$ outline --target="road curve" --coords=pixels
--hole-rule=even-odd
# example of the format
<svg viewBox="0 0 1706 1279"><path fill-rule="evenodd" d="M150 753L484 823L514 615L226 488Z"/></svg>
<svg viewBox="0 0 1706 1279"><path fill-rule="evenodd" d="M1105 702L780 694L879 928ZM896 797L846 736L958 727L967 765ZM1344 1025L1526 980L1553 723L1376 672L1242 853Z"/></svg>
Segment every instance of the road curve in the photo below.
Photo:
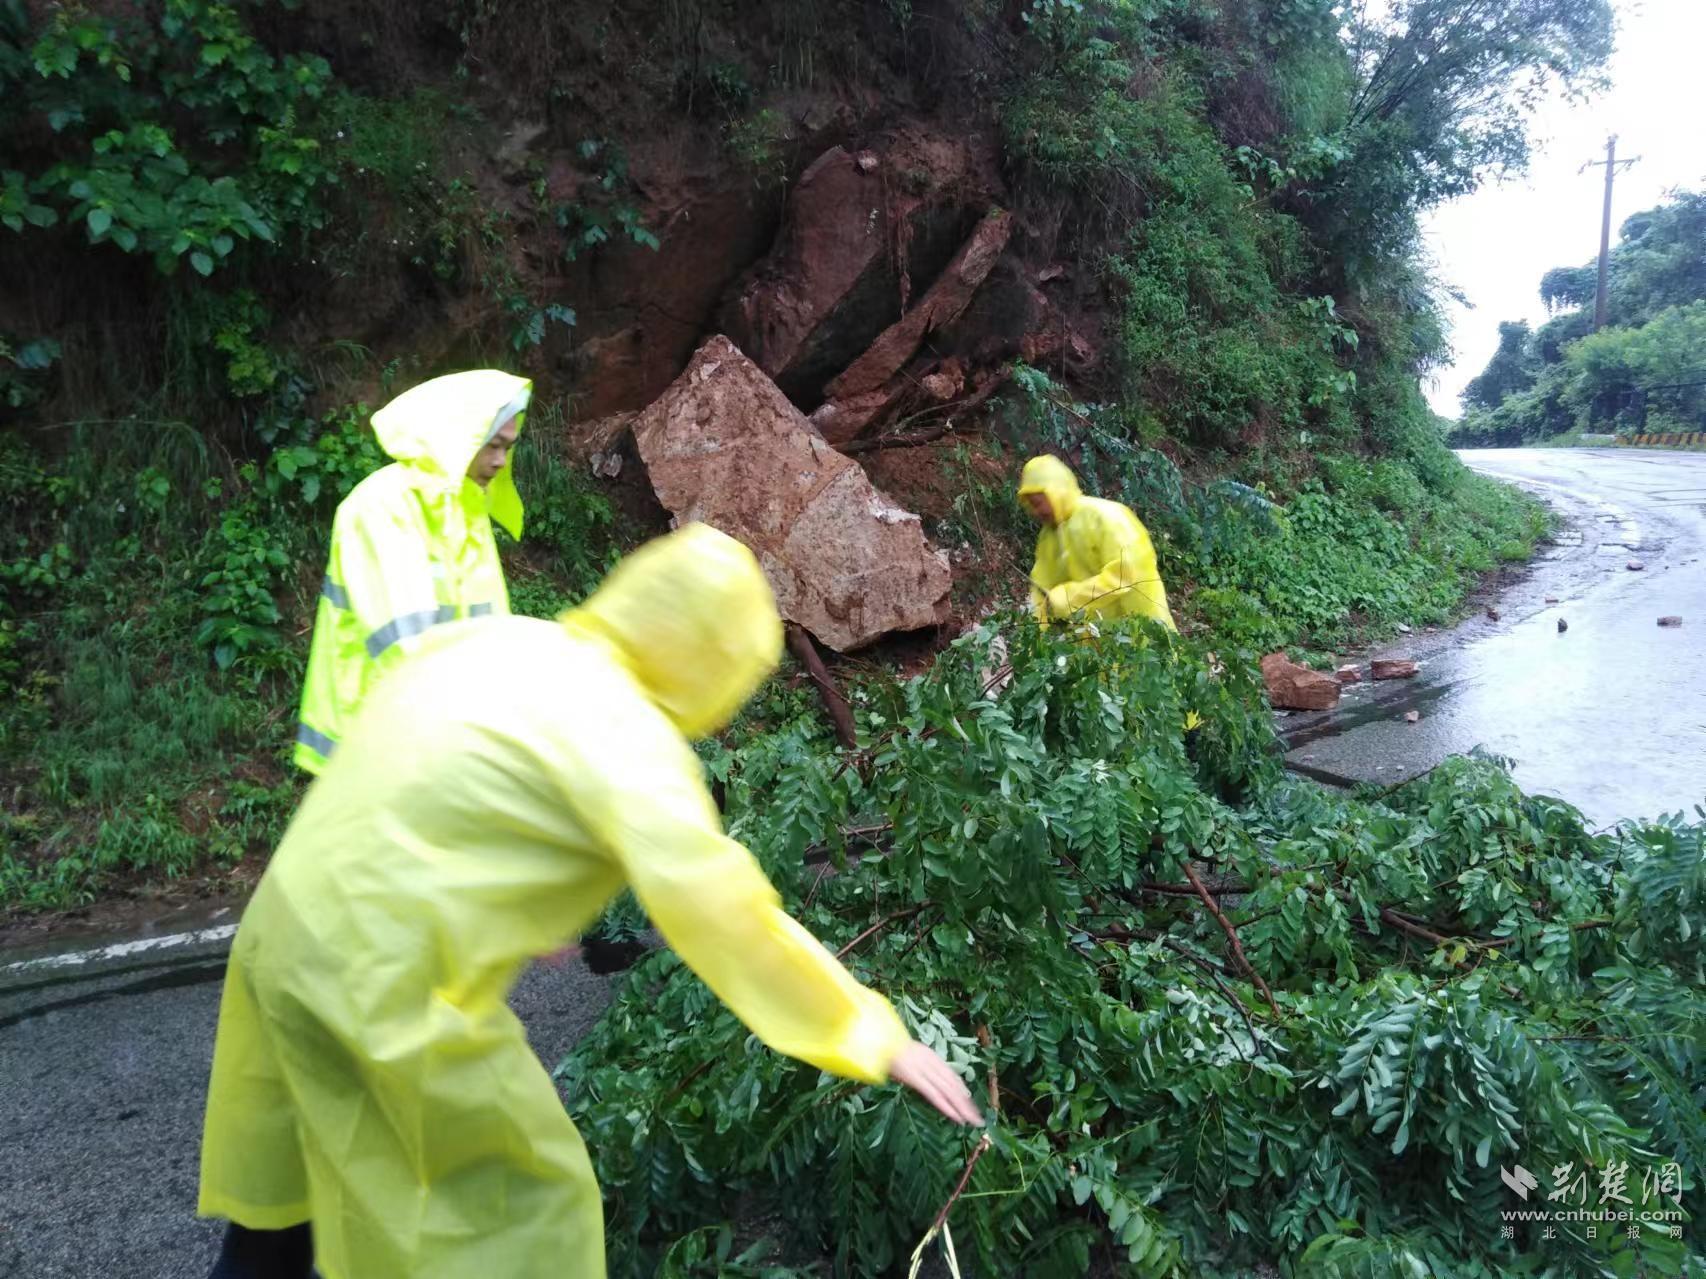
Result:
<svg viewBox="0 0 1706 1279"><path fill-rule="evenodd" d="M1563 796L1599 824L1692 809L1706 800L1706 454L1625 449L1508 449L1463 451L1461 458L1480 473L1517 484L1547 501L1566 523L1526 577L1500 595L1498 622L1479 617L1449 631L1411 636L1377 656L1415 657L1423 668L1413 680L1351 687L1338 712L1285 720L1289 764L1329 779L1393 782L1415 775L1446 757L1478 746L1515 760L1514 775L1526 789ZM1660 628L1660 616L1681 616L1681 628ZM1404 721L1409 709L1421 713L1417 724Z"/></svg>

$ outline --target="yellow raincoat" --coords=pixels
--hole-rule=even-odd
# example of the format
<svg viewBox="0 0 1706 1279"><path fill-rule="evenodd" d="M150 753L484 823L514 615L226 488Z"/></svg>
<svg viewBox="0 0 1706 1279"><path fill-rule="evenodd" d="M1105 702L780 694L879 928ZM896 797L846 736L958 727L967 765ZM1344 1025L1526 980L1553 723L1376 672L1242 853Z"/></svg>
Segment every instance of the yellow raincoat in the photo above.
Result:
<svg viewBox="0 0 1706 1279"><path fill-rule="evenodd" d="M723 725L779 660L782 629L765 580L744 546L695 524L632 555L588 602L554 622L514 617L438 627L368 701L330 765L311 788L245 913L230 956L212 1070L202 1159L200 1210L261 1230L312 1220L318 1267L326 1279L591 1279L604 1275L601 1199L584 1146L505 998L522 967L581 931L623 885L631 886L666 939L732 1010L770 1047L842 1076L879 1083L910 1036L888 1002L862 986L788 915L748 851L724 836L688 739Z"/></svg>
<svg viewBox="0 0 1706 1279"><path fill-rule="evenodd" d="M382 449L396 461L363 480L341 503L334 518L329 559L319 601L304 688L294 758L299 767L318 775L374 682L416 647L430 627L460 618L510 612L491 521L495 518L514 538L521 536L523 508L512 474L513 456L484 489L465 474L476 455L510 417L521 427L532 390L529 380L495 370L478 370L436 378L410 389L373 415L373 427Z"/></svg>
<svg viewBox="0 0 1706 1279"><path fill-rule="evenodd" d="M1134 513L1122 504L1083 495L1071 469L1056 457L1046 455L1032 458L1023 469L1019 497L1038 492L1049 498L1055 520L1040 533L1031 578L1033 607L1040 622L1065 619L1081 611L1090 618L1144 616L1175 630L1151 538Z"/></svg>

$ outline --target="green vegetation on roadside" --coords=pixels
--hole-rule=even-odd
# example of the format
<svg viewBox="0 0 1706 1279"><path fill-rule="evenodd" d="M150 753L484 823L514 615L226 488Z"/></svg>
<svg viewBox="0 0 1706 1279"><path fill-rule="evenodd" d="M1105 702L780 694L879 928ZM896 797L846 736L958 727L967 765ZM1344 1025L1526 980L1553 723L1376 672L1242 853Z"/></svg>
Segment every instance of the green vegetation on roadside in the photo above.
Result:
<svg viewBox="0 0 1706 1279"><path fill-rule="evenodd" d="M496 198L476 153L496 133L466 74L400 88L364 83L290 39L291 7L174 0L155 8L33 10L0 1L0 123L6 130L0 246L38 310L0 310L0 403L20 426L0 436L0 677L8 694L0 725L0 906L59 909L190 872L213 876L274 841L300 787L283 765L326 528L336 501L381 460L366 428L367 406L440 369L408 349L383 357L347 338L299 340L291 317L327 298L404 287L481 317L451 358L521 363L577 317L543 291L527 260L542 236L559 262L660 242L641 214L623 137L575 127L569 184L525 166L517 199ZM1468 475L1446 453L1414 382L1443 349L1439 319L1413 257L1415 211L1521 150L1505 121L1473 142L1440 133L1484 117L1471 75L1513 74L1526 56L1567 78L1587 75L1601 50L1589 0L1547 0L1515 28L1465 28L1445 58L1426 54L1415 32L1464 19L1455 0L1432 0L1345 43L1326 0L1223 8L1190 0L1100 4L1045 0L1009 30L973 3L958 18L1006 49L1002 59L952 49L911 5L866 31L890 65L845 60L848 14L787 22L735 60L703 63L672 12L645 69L687 90L668 110L708 120L760 186L788 176L785 122L764 100L773 87L810 88L830 72L806 54L835 47L836 74L906 77L920 40L977 79L1023 215L1058 228L1055 248L1096 280L1112 323L1105 378L1074 388L1021 366L970 467L942 535L957 542L986 534L1020 594L1032 532L988 462L1053 447L1077 462L1090 489L1127 500L1151 523L1182 619L1231 645L1330 647L1452 613L1477 572L1527 553L1543 526L1532 503ZM531 509L527 543L506 549L516 609L546 616L584 594L632 536L596 483L554 454L566 396L542 397L518 462ZM489 60L502 15L465 16L460 36ZM139 307L146 339L98 314L119 303Z"/></svg>
<svg viewBox="0 0 1706 1279"><path fill-rule="evenodd" d="M949 498L931 533L977 553L973 603L1022 597L1035 529L1011 496L1024 457L1049 449L1148 522L1184 634L1114 627L1068 638L1001 611L907 680L870 661L845 668L860 744L838 748L807 685L780 676L701 755L735 836L753 847L790 906L974 1083L994 1122L949 1222L969 1274L1367 1279L1706 1275L1697 1220L1706 1165L1706 824L1671 818L1591 834L1568 805L1521 795L1495 759L1456 759L1401 789L1331 795L1281 772L1254 664L1285 644L1325 650L1454 614L1479 573L1530 555L1547 522L1535 502L1463 469L1417 389L1447 348L1417 229L1421 212L1526 159L1526 115L1545 86L1591 89L1611 47L1605 0L1053 0L721 5L645 0L618 10L454 2L430 12L261 0L43 6L0 0L0 274L0 450L0 911L64 909L182 877L242 881L275 843L302 790L286 761L331 511L380 458L367 408L449 367L506 362L539 379L517 461L528 535L502 549L515 610L547 617L586 594L640 528L611 486L559 452L576 393L562 355L581 322L562 279L608 281L669 243L639 181L649 142L683 127L764 219L828 135L877 100L913 131L952 130L997 157L1017 225L1010 261L1100 344L1091 372L1040 355L930 456ZM670 954L640 964L559 1075L601 1171L616 1279L901 1275L974 1149L898 1091L857 1088L763 1051ZM1581 341L1579 311L1508 341L1475 392L1482 415L1554 428L1616 418L1628 387L1677 372L1698 328L1698 196L1683 196L1625 226L1610 331ZM1631 1201L1682 1212L1678 1235L1504 1223L1504 1167L1626 1174ZM624 897L598 931L626 944L647 922ZM1548 299L1582 304L1576 271L1548 276ZM538 110L552 159L526 152Z"/></svg>
<svg viewBox="0 0 1706 1279"><path fill-rule="evenodd" d="M8 606L0 615L0 683L7 703L0 717L0 778L8 801L0 815L0 906L57 910L85 904L105 889L196 874L216 877L247 854L265 854L277 842L304 784L288 767L309 620L318 590L332 509L354 484L383 461L367 429L363 405L280 424L265 464L233 464L184 423L119 422L84 427L60 459L45 458L0 435L0 576ZM506 547L515 611L548 617L589 591L613 558L612 511L581 472L550 454L543 435L522 445L517 465L529 495L532 530L527 548Z"/></svg>
<svg viewBox="0 0 1706 1279"><path fill-rule="evenodd" d="M991 1116L990 1139L950 1217L956 1252L968 1275L1243 1277L1265 1264L1294 1279L1364 1276L1701 1276L1706 1270L1697 1218L1706 1163L1706 954L1706 812L1592 835L1569 805L1521 794L1495 759L1460 758L1399 789L1329 794L1278 769L1246 648L1112 628L1088 643L1003 617L1004 658L992 654L993 626L961 639L920 678L872 681L858 691L861 750L837 751L811 719L745 725L731 751L712 752L731 832L754 850L796 914L957 1067ZM612 1008L557 1072L604 1184L613 1275L736 1275L713 1259L756 1220L772 1232L773 1277L898 1275L953 1190L976 1142L897 1090L868 1090L764 1050L671 953L637 965ZM1548 1193L1582 1171L1597 1192L1618 1168L1635 1210L1677 1212L1679 1229L1523 1221L1505 1234L1503 1166L1534 1168ZM1189 758L1177 727L1188 706L1205 720ZM825 878L803 855L827 851L838 872ZM988 671L999 660L1011 677L995 691Z"/></svg>

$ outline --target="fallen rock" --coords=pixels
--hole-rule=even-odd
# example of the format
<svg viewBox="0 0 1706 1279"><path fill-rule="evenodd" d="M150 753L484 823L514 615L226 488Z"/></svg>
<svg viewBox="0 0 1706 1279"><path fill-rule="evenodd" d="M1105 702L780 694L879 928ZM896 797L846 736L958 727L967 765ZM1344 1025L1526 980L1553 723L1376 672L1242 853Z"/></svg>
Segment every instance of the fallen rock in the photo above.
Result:
<svg viewBox="0 0 1706 1279"><path fill-rule="evenodd" d="M710 338L666 392L633 420L634 439L660 502L680 521L703 521L741 540L755 552L774 590L781 613L836 651L852 651L891 632L939 624L947 619L951 581L948 559L926 541L918 515L900 509L874 487L857 463L832 449L772 382L725 336Z"/></svg>
<svg viewBox="0 0 1706 1279"><path fill-rule="evenodd" d="M668 375L659 380L653 341L642 326L632 325L617 332L580 341L567 356L567 366L575 386L587 393L576 397L576 413L588 419L596 419L617 411L632 410L650 402L668 382Z"/></svg>
<svg viewBox="0 0 1706 1279"><path fill-rule="evenodd" d="M746 283L722 317L722 323L757 365L773 379L786 382L805 366L815 364L821 347L837 343L828 329L865 327L864 314L876 314L878 326L893 290L884 277L889 231L880 165L869 151L855 157L842 147L833 147L808 166L790 193L785 225L768 258Z"/></svg>
<svg viewBox="0 0 1706 1279"><path fill-rule="evenodd" d="M1338 704L1341 689L1338 679L1294 663L1283 653L1276 652L1263 657L1260 664L1271 705L1277 709L1312 710L1332 709Z"/></svg>
<svg viewBox="0 0 1706 1279"><path fill-rule="evenodd" d="M1405 722L1412 724L1418 723L1421 717L1420 712L1416 710L1411 710L1405 713L1404 718Z"/></svg>
<svg viewBox="0 0 1706 1279"><path fill-rule="evenodd" d="M1360 667L1354 664L1340 665L1334 673L1337 680L1341 685L1345 685L1362 682L1363 677Z"/></svg>
<svg viewBox="0 0 1706 1279"><path fill-rule="evenodd" d="M1558 597L1546 596L1544 599L1544 603L1549 604L1555 604L1560 602Z"/></svg>
<svg viewBox="0 0 1706 1279"><path fill-rule="evenodd" d="M1563 618L1559 618L1557 622L1557 629L1559 633L1563 633L1567 631L1568 627L1567 621Z"/></svg>
<svg viewBox="0 0 1706 1279"><path fill-rule="evenodd" d="M861 395L826 401L813 411L809 421L825 440L837 446L852 441L893 407L896 397L886 388L879 388Z"/></svg>
<svg viewBox="0 0 1706 1279"><path fill-rule="evenodd" d="M1661 627L1670 628L1674 628L1682 626L1683 620L1681 616L1675 615L1668 615L1657 618L1657 625Z"/></svg>
<svg viewBox="0 0 1706 1279"><path fill-rule="evenodd" d="M882 387L904 367L930 332L947 324L959 316L1007 244L1013 225L1012 214L998 209L987 214L913 310L883 332L863 355L827 385L825 392L832 399L861 394Z"/></svg>
<svg viewBox="0 0 1706 1279"><path fill-rule="evenodd" d="M571 456L587 460L597 475L600 464L607 464L608 456L620 454L623 439L630 433L637 412L624 411L602 417L590 418L570 424L564 431L561 438L566 451Z"/></svg>
<svg viewBox="0 0 1706 1279"><path fill-rule="evenodd" d="M1496 622L1501 619L1501 615L1498 609L1490 606L1486 608L1485 613L1489 620Z"/></svg>
<svg viewBox="0 0 1706 1279"><path fill-rule="evenodd" d="M1370 668L1372 678L1376 680L1388 680L1414 677L1419 671L1418 663L1412 660L1390 659L1380 659L1372 662Z"/></svg>
<svg viewBox="0 0 1706 1279"><path fill-rule="evenodd" d="M1644 563L1637 560L1631 560L1626 565L1627 571L1640 571L1644 570Z"/></svg>
<svg viewBox="0 0 1706 1279"><path fill-rule="evenodd" d="M1408 624L1398 623L1395 629L1400 633L1407 634L1411 633L1412 629Z"/></svg>
<svg viewBox="0 0 1706 1279"><path fill-rule="evenodd" d="M810 404L820 401L824 382L847 366L904 312L913 281L935 278L965 237L968 207L986 207L990 186L966 140L905 135L887 139L882 150L850 151L838 145L819 156L791 187L782 227L768 253L737 282L716 318L723 331L797 403Z"/></svg>
<svg viewBox="0 0 1706 1279"><path fill-rule="evenodd" d="M858 359L825 386L826 399L812 415L812 422L831 444L844 445L885 416L920 385L931 399L940 402L959 394L953 383L957 372L960 389L964 384L963 366L953 360L920 381L906 375L905 370L927 335L958 318L1004 249L1012 230L1013 218L1006 211L997 210L987 215L922 299L896 323L888 327Z"/></svg>
<svg viewBox="0 0 1706 1279"><path fill-rule="evenodd" d="M921 378L918 385L935 402L946 402L961 394L965 389L966 369L963 361L956 357L945 361L933 372Z"/></svg>

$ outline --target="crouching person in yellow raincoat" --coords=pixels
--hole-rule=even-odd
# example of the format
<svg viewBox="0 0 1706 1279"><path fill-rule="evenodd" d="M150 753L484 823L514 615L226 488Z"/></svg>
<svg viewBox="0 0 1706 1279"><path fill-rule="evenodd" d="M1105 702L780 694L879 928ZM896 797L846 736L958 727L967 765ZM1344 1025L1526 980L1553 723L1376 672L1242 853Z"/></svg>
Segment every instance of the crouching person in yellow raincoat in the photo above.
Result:
<svg viewBox="0 0 1706 1279"><path fill-rule="evenodd" d="M1042 523L1031 578L1033 606L1039 621L1063 620L1080 613L1089 618L1146 617L1176 631L1150 535L1133 511L1119 503L1083 495L1073 471L1060 459L1045 454L1031 459L1024 467L1018 494L1033 516Z"/></svg>
<svg viewBox="0 0 1706 1279"><path fill-rule="evenodd" d="M334 518L328 564L319 600L303 695L294 758L298 766L315 775L322 771L367 692L436 625L461 618L508 614L509 604L492 525L494 519L516 539L522 535L523 507L514 482L511 451L526 417L532 383L498 370L477 370L434 378L405 392L374 414L372 424L379 443L394 462L361 481L341 503Z"/></svg>
<svg viewBox="0 0 1706 1279"><path fill-rule="evenodd" d="M1151 537L1139 518L1124 504L1084 495L1072 470L1056 456L1040 455L1027 462L1021 476L1018 498L1042 525L1030 580L1033 609L1040 623L1047 624L1079 616L1089 620L1143 617L1176 632ZM1196 711L1187 711L1184 724L1187 742L1194 750L1193 731L1202 723Z"/></svg>
<svg viewBox="0 0 1706 1279"><path fill-rule="evenodd" d="M859 983L789 915L747 850L724 836L688 739L722 727L777 663L783 636L771 594L752 554L725 535L694 524L627 559L588 602L554 621L514 618L439 627L374 693L299 810L245 914L232 949L215 1047L202 1156L200 1212L233 1221L217 1275L306 1274L308 1236L324 1279L596 1279L604 1274L601 1200L586 1150L505 998L524 965L581 931L624 885L631 886L671 946L767 1045L830 1072L874 1084L891 1079L911 1087L951 1120L979 1120L960 1078L910 1035L888 1002Z"/></svg>

